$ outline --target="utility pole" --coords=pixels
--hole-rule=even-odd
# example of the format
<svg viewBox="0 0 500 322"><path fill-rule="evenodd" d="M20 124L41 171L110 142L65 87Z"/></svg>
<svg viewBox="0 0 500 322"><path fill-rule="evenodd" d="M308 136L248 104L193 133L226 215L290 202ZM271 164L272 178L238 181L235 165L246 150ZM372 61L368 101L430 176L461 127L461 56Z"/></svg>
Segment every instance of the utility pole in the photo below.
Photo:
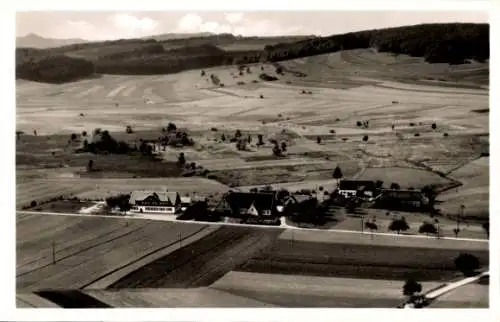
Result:
<svg viewBox="0 0 500 322"><path fill-rule="evenodd" d="M55 250L55 241L53 241L52 244L52 264L55 264L56 263Z"/></svg>
<svg viewBox="0 0 500 322"><path fill-rule="evenodd" d="M179 231L178 238L179 244L179 248L182 248L182 236L180 232Z"/></svg>

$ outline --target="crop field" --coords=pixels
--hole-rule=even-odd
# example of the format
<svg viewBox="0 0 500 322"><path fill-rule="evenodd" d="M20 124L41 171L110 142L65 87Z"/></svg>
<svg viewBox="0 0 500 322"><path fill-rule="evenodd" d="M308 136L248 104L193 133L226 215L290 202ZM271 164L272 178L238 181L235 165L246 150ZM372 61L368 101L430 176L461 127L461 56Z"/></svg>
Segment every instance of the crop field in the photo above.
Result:
<svg viewBox="0 0 500 322"><path fill-rule="evenodd" d="M437 299L429 308L489 308L489 285L482 285L478 283L473 283L458 288L450 292L445 294Z"/></svg>
<svg viewBox="0 0 500 322"><path fill-rule="evenodd" d="M128 220L109 218L76 217L33 215L17 215L17 221L16 226L17 238L16 284L18 292L26 292L43 288L76 289L83 287L114 271L125 267L142 256L152 253L179 242L179 238L185 238L196 235L206 228L202 225L191 225L179 223L155 222L140 220ZM56 263L52 263L52 247L54 246Z"/></svg>
<svg viewBox="0 0 500 322"><path fill-rule="evenodd" d="M383 167L378 168L369 168L362 172L358 177L359 180L369 180L373 181L380 180L384 182L384 187L389 188L391 183L403 182L399 185L403 188L411 188L420 189L426 185L437 184L443 184L450 183L450 181L442 178L431 172L423 170L411 168L397 168L393 167L389 168Z"/></svg>
<svg viewBox="0 0 500 322"><path fill-rule="evenodd" d="M338 308L375 307L394 307L403 300L401 289L404 282L395 280L359 279L326 277L255 273L241 272L234 271L227 274L209 288L224 291L228 293L253 299L283 307L334 307ZM423 289L438 286L438 282L422 282Z"/></svg>

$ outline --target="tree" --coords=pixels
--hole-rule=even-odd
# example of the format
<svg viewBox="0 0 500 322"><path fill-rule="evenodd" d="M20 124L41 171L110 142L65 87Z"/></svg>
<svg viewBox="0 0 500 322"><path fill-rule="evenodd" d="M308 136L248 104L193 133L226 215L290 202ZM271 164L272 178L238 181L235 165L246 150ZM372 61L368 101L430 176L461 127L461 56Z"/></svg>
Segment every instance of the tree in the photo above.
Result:
<svg viewBox="0 0 500 322"><path fill-rule="evenodd" d="M420 293L422 290L422 285L412 278L408 278L410 279L407 279L403 287L403 295L408 296L412 296L416 293Z"/></svg>
<svg viewBox="0 0 500 322"><path fill-rule="evenodd" d="M390 189L394 190L398 190L400 189L400 185L396 183L391 183L390 188Z"/></svg>
<svg viewBox="0 0 500 322"><path fill-rule="evenodd" d="M174 123L170 122L169 124L168 122L167 128L167 132L172 132L177 130L177 126Z"/></svg>
<svg viewBox="0 0 500 322"><path fill-rule="evenodd" d="M83 137L86 137L87 136L87 132L85 131L83 131L82 134Z"/></svg>
<svg viewBox="0 0 500 322"><path fill-rule="evenodd" d="M221 136L221 141L225 142L226 140L226 136L225 138L224 132Z"/></svg>
<svg viewBox="0 0 500 322"><path fill-rule="evenodd" d="M361 121L357 121L356 124L359 128L360 127L362 126L362 122Z"/></svg>
<svg viewBox="0 0 500 322"><path fill-rule="evenodd" d="M262 134L258 134L258 145L264 145L263 139L263 135Z"/></svg>
<svg viewBox="0 0 500 322"><path fill-rule="evenodd" d="M196 169L196 163L195 162L191 162L190 167L193 171L194 170Z"/></svg>
<svg viewBox="0 0 500 322"><path fill-rule="evenodd" d="M406 231L410 228L404 217L400 217L402 218L395 219L391 222L388 228L389 230L398 232L396 233L399 234L400 234L401 231Z"/></svg>
<svg viewBox="0 0 500 322"><path fill-rule="evenodd" d="M281 145L281 150L284 152L288 151L287 150L287 146L286 142L282 142Z"/></svg>
<svg viewBox="0 0 500 322"><path fill-rule="evenodd" d="M93 170L93 166L94 162L92 159L88 161L88 163L87 168L88 172L92 172Z"/></svg>
<svg viewBox="0 0 500 322"><path fill-rule="evenodd" d="M383 185L383 181L379 180L378 179L375 183L376 189L381 189Z"/></svg>
<svg viewBox="0 0 500 322"><path fill-rule="evenodd" d="M203 69L201 72L201 75L202 77L206 75L206 73Z"/></svg>
<svg viewBox="0 0 500 322"><path fill-rule="evenodd" d="M437 127L436 123L433 123L431 126L431 127L434 131Z"/></svg>
<svg viewBox="0 0 500 322"><path fill-rule="evenodd" d="M278 145L274 145L273 149L272 150L273 154L278 157L280 157L282 154L282 152L279 146Z"/></svg>
<svg viewBox="0 0 500 322"><path fill-rule="evenodd" d="M339 180L343 178L343 174L339 166L337 165L335 169L334 170L333 174L333 178L337 180L337 185L339 184Z"/></svg>
<svg viewBox="0 0 500 322"><path fill-rule="evenodd" d="M72 133L71 136L71 141L75 141L77 137L78 136L74 133Z"/></svg>
<svg viewBox="0 0 500 322"><path fill-rule="evenodd" d="M252 140L252 137L249 133L247 139L248 144L251 144Z"/></svg>
<svg viewBox="0 0 500 322"><path fill-rule="evenodd" d="M475 256L471 254L467 253L461 253L455 260L454 262L457 269L458 270L464 274L465 277L474 275L475 271L480 267L479 259Z"/></svg>
<svg viewBox="0 0 500 322"><path fill-rule="evenodd" d="M482 227L485 231L489 239L489 222L484 222L482 225Z"/></svg>
<svg viewBox="0 0 500 322"><path fill-rule="evenodd" d="M458 228L454 228L453 231L455 235L456 238L458 238L458 233L459 235L460 229Z"/></svg>
<svg viewBox="0 0 500 322"><path fill-rule="evenodd" d="M377 224L373 221L366 221L364 225L366 229L369 229L372 233L372 238L373 236L373 232L377 230L378 230L378 228Z"/></svg>
<svg viewBox="0 0 500 322"><path fill-rule="evenodd" d="M316 139L317 143L317 144L321 144L321 137L319 136L318 135Z"/></svg>
<svg viewBox="0 0 500 322"><path fill-rule="evenodd" d="M424 222L419 228L419 233L428 235L431 234L437 234L438 230L437 229L433 224L428 222Z"/></svg>
<svg viewBox="0 0 500 322"><path fill-rule="evenodd" d="M178 163L180 166L184 166L186 162L186 160L183 152L182 151L179 155L178 159Z"/></svg>
<svg viewBox="0 0 500 322"><path fill-rule="evenodd" d="M129 134L133 133L133 130L131 126L129 125L127 125L126 128L126 133Z"/></svg>
<svg viewBox="0 0 500 322"><path fill-rule="evenodd" d="M241 131L238 129L237 129L234 136L236 138L240 138L242 135Z"/></svg>
<svg viewBox="0 0 500 322"><path fill-rule="evenodd" d="M363 141L365 142L368 141L369 138L368 135L366 135L363 137Z"/></svg>

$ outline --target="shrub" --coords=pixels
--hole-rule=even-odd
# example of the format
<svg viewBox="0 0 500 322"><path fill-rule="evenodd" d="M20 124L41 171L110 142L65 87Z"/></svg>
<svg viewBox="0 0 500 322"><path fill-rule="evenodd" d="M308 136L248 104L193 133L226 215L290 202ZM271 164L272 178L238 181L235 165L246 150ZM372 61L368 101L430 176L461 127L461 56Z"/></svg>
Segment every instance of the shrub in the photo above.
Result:
<svg viewBox="0 0 500 322"><path fill-rule="evenodd" d="M360 127L362 126L362 122L361 121L357 121L356 124L359 128Z"/></svg>
<svg viewBox="0 0 500 322"><path fill-rule="evenodd" d="M243 81L239 81L238 80L237 85L245 85L245 82Z"/></svg>
<svg viewBox="0 0 500 322"><path fill-rule="evenodd" d="M131 126L129 125L127 125L126 129L126 133L129 134L133 133L133 130Z"/></svg>
<svg viewBox="0 0 500 322"><path fill-rule="evenodd" d="M32 202L31 200L30 207L32 207L32 208L37 206L37 203L34 199Z"/></svg>
<svg viewBox="0 0 500 322"><path fill-rule="evenodd" d="M225 86L224 83L220 83L219 85L220 87L224 87Z"/></svg>
<svg viewBox="0 0 500 322"><path fill-rule="evenodd" d="M415 138L416 137L419 137L421 135L418 133L414 133Z"/></svg>
<svg viewBox="0 0 500 322"><path fill-rule="evenodd" d="M466 276L470 276L474 274L474 273L480 266L479 259L475 256L471 254L466 253L462 253L454 261L456 268Z"/></svg>
<svg viewBox="0 0 500 322"><path fill-rule="evenodd" d="M448 137L450 135L448 133L444 133L443 135L444 137Z"/></svg>
<svg viewBox="0 0 500 322"><path fill-rule="evenodd" d="M409 229L408 223L406 221L404 217L398 219L396 219L391 222L388 228L388 229L392 231L396 231L398 234L402 231L405 231Z"/></svg>
<svg viewBox="0 0 500 322"><path fill-rule="evenodd" d="M437 228L431 223L425 222L419 227L419 233L422 234L437 234L438 232Z"/></svg>
<svg viewBox="0 0 500 322"><path fill-rule="evenodd" d="M411 122L409 125L413 127L414 125L415 127L415 123Z"/></svg>
<svg viewBox="0 0 500 322"><path fill-rule="evenodd" d="M366 141L364 142L368 141L369 138L368 135L366 135L363 137L363 141Z"/></svg>
<svg viewBox="0 0 500 322"><path fill-rule="evenodd" d="M219 130L215 127L212 127L211 130L212 132L216 132Z"/></svg>
<svg viewBox="0 0 500 322"><path fill-rule="evenodd" d="M420 293L422 290L422 285L414 280L415 279L408 279L405 283L403 287L403 295L408 296L412 296L416 293Z"/></svg>
<svg viewBox="0 0 500 322"><path fill-rule="evenodd" d="M434 131L437 127L436 123L433 123L431 126L431 127Z"/></svg>
<svg viewBox="0 0 500 322"><path fill-rule="evenodd" d="M391 183L390 188L391 189L395 190L399 190L400 189L400 185L397 183Z"/></svg>
<svg viewBox="0 0 500 322"><path fill-rule="evenodd" d="M348 140L348 138L342 138L342 142L343 140L344 142Z"/></svg>
<svg viewBox="0 0 500 322"><path fill-rule="evenodd" d="M260 79L264 81L274 81L278 80L278 78L274 76L269 75L265 73L261 73L259 76Z"/></svg>
<svg viewBox="0 0 500 322"><path fill-rule="evenodd" d="M260 93L260 98L263 99L265 97L261 94Z"/></svg>
<svg viewBox="0 0 500 322"><path fill-rule="evenodd" d="M71 136L71 141L75 141L77 137L78 136L74 133L72 133Z"/></svg>
<svg viewBox="0 0 500 322"><path fill-rule="evenodd" d="M83 137L86 137L87 136L87 132L85 131L83 131L82 134Z"/></svg>
<svg viewBox="0 0 500 322"><path fill-rule="evenodd" d="M329 131L330 134L335 134L336 132L336 131L332 129L330 130Z"/></svg>

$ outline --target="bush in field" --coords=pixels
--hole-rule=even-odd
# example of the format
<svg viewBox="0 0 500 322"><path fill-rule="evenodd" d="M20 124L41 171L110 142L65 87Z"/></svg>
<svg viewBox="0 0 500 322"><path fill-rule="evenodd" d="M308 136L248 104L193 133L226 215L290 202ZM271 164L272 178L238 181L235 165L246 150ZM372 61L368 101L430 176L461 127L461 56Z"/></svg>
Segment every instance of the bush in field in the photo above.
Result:
<svg viewBox="0 0 500 322"><path fill-rule="evenodd" d="M237 129L234 136L236 138L240 138L242 135L241 131L238 129Z"/></svg>
<svg viewBox="0 0 500 322"><path fill-rule="evenodd" d="M437 234L438 232L437 228L431 223L427 222L424 222L419 228L419 233L428 235L431 234Z"/></svg>
<svg viewBox="0 0 500 322"><path fill-rule="evenodd" d="M361 121L357 121L356 124L359 128L360 127L362 126L362 122Z"/></svg>
<svg viewBox="0 0 500 322"><path fill-rule="evenodd" d="M448 133L444 133L443 135L444 137L448 137L450 135Z"/></svg>
<svg viewBox="0 0 500 322"><path fill-rule="evenodd" d="M34 199L32 202L31 200L30 207L32 207L33 208L37 206L37 203Z"/></svg>
<svg viewBox="0 0 500 322"><path fill-rule="evenodd" d="M467 253L462 253L456 258L454 262L456 267L458 271L462 272L465 276L470 276L474 275L475 271L480 267L479 259L475 256L471 254Z"/></svg>
<svg viewBox="0 0 500 322"><path fill-rule="evenodd" d="M225 142L226 140L226 138L224 134L222 134L221 137L221 141Z"/></svg>
<svg viewBox="0 0 500 322"><path fill-rule="evenodd" d="M366 135L363 137L363 141L365 142L368 141L369 138L368 135Z"/></svg>
<svg viewBox="0 0 500 322"><path fill-rule="evenodd" d="M377 224L376 223L371 221L367 221L364 226L366 227L364 228L371 230L372 232L377 230L378 228Z"/></svg>
<svg viewBox="0 0 500 322"><path fill-rule="evenodd" d="M83 137L86 137L87 136L87 132L85 131L83 131L82 134Z"/></svg>
<svg viewBox="0 0 500 322"><path fill-rule="evenodd" d="M169 124L168 122L167 129L166 127L167 132L172 132L177 130L177 126L174 123L170 122Z"/></svg>
<svg viewBox="0 0 500 322"><path fill-rule="evenodd" d="M75 141L77 139L77 135L74 133L72 133L70 139L72 140L70 141Z"/></svg>
<svg viewBox="0 0 500 322"><path fill-rule="evenodd" d="M131 126L129 125L127 125L126 128L126 133L129 134L133 133L133 130Z"/></svg>
<svg viewBox="0 0 500 322"><path fill-rule="evenodd" d="M408 296L412 296L416 293L420 293L422 290L422 285L413 279L407 279L403 287L403 295Z"/></svg>
<svg viewBox="0 0 500 322"><path fill-rule="evenodd" d="M258 141L257 145L263 145L265 144L263 140L263 136L262 134L258 134Z"/></svg>
<svg viewBox="0 0 500 322"><path fill-rule="evenodd" d="M178 165L183 166L186 164L186 161L184 153L181 152L178 157L178 162L177 160Z"/></svg>
<svg viewBox="0 0 500 322"><path fill-rule="evenodd" d="M389 230L398 232L396 233L399 234L400 234L401 231L406 231L410 228L404 217L400 217L402 218L395 219L391 222L388 228Z"/></svg>
<svg viewBox="0 0 500 322"><path fill-rule="evenodd" d="M278 80L278 78L274 76L269 75L265 73L261 73L259 76L260 79L264 81L274 81Z"/></svg>
<svg viewBox="0 0 500 322"><path fill-rule="evenodd" d="M277 145L275 145L272 150L273 154L278 157L282 156L282 152L279 146Z"/></svg>
<svg viewBox="0 0 500 322"><path fill-rule="evenodd" d="M433 123L431 126L431 127L434 131L437 127L436 123Z"/></svg>
<svg viewBox="0 0 500 322"><path fill-rule="evenodd" d="M329 131L330 134L335 134L336 132L336 131L332 129L330 130Z"/></svg>
<svg viewBox="0 0 500 322"><path fill-rule="evenodd" d="M212 132L216 132L219 130L215 127L212 127L211 130Z"/></svg>
<svg viewBox="0 0 500 322"><path fill-rule="evenodd" d="M121 195L113 196L109 197L105 200L108 207L112 209L117 207L123 212L129 211L131 208L131 206L129 202L130 198L130 194L119 194Z"/></svg>
<svg viewBox="0 0 500 322"><path fill-rule="evenodd" d="M87 170L88 172L92 172L93 168L94 161L93 160L89 160L87 166Z"/></svg>
<svg viewBox="0 0 500 322"><path fill-rule="evenodd" d="M415 133L414 135L415 137L419 137L421 135L419 133Z"/></svg>
<svg viewBox="0 0 500 322"><path fill-rule="evenodd" d="M261 99L265 98L264 97L261 93L259 97L261 98L259 99Z"/></svg>
<svg viewBox="0 0 500 322"><path fill-rule="evenodd" d="M321 144L321 137L319 136L317 136L316 140L317 144Z"/></svg>
<svg viewBox="0 0 500 322"><path fill-rule="evenodd" d="M400 185L396 183L391 183L390 188L390 189L394 190L398 190L400 189Z"/></svg>

